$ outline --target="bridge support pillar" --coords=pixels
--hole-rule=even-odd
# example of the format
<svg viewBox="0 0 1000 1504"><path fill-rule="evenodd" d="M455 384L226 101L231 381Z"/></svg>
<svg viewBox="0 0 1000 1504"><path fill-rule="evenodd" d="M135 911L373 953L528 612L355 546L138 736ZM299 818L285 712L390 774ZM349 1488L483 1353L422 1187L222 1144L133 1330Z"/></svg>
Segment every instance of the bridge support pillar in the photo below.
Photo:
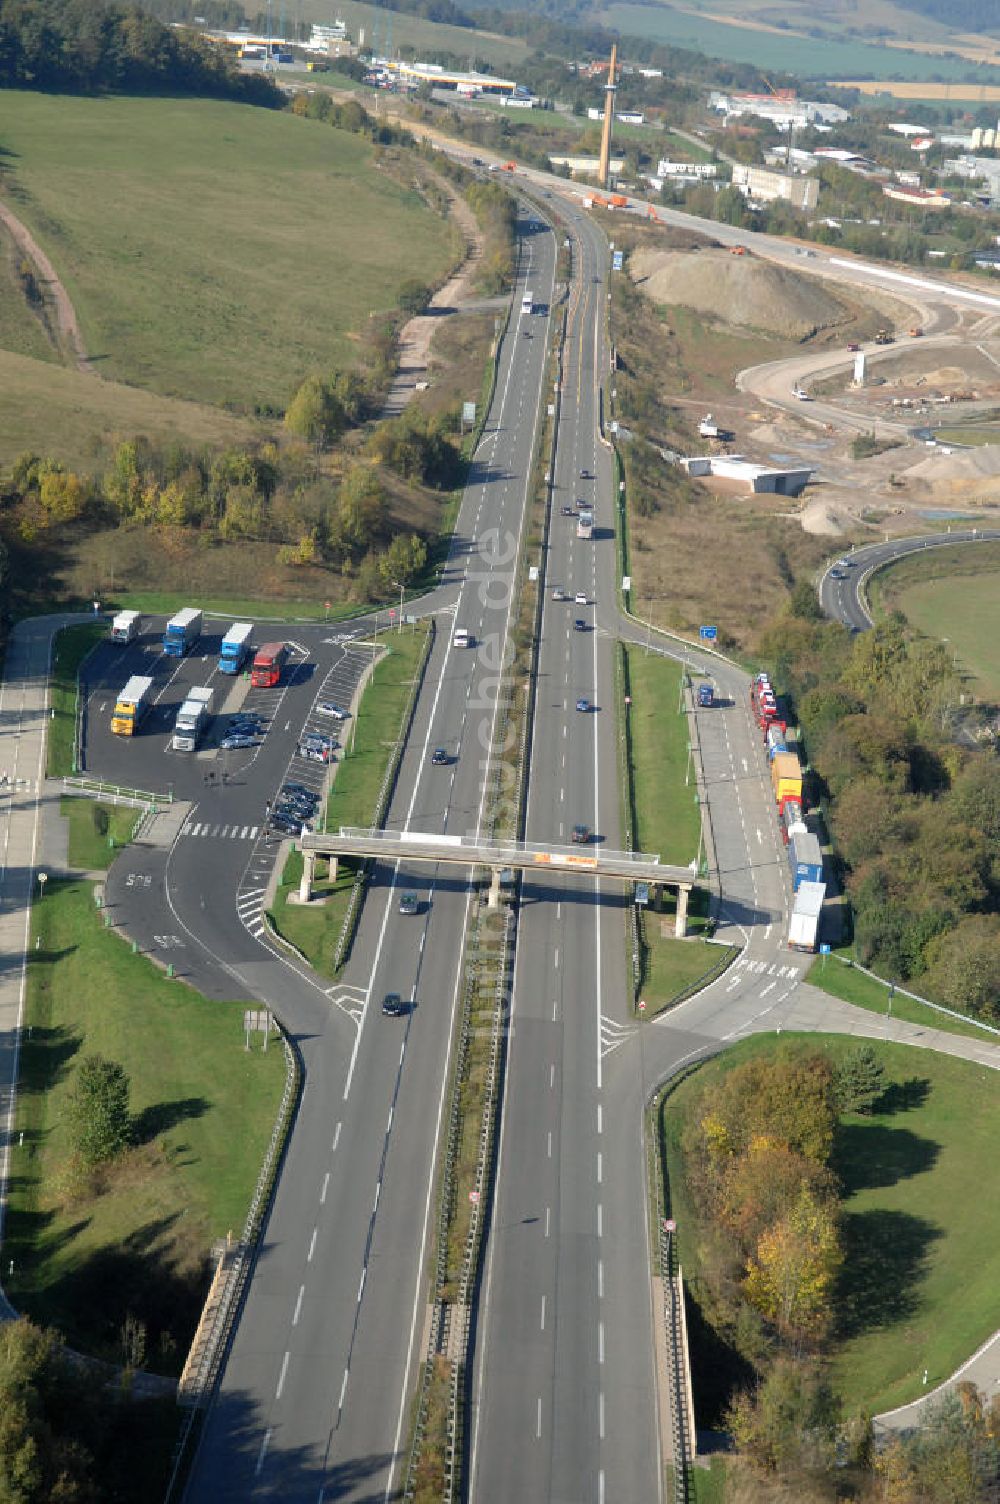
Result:
<svg viewBox="0 0 1000 1504"><path fill-rule="evenodd" d="M336 855L331 853L328 858L328 875L331 882L336 882L338 875L339 867L338 865L339 859Z"/></svg>
<svg viewBox="0 0 1000 1504"><path fill-rule="evenodd" d="M310 850L302 851L303 861L303 868L299 891L299 903L308 904L312 896L311 890L315 875L316 852Z"/></svg>
<svg viewBox="0 0 1000 1504"><path fill-rule="evenodd" d="M687 917L689 896L691 889L689 885L681 885L678 889L675 928L675 937L684 938L687 933Z"/></svg>
<svg viewBox="0 0 1000 1504"><path fill-rule="evenodd" d="M487 903L488 909L495 909L499 907L500 903L500 868L493 868L492 871Z"/></svg>
<svg viewBox="0 0 1000 1504"><path fill-rule="evenodd" d="M655 912L662 912L663 908L663 888L662 884L653 884L651 887L651 893L652 907Z"/></svg>

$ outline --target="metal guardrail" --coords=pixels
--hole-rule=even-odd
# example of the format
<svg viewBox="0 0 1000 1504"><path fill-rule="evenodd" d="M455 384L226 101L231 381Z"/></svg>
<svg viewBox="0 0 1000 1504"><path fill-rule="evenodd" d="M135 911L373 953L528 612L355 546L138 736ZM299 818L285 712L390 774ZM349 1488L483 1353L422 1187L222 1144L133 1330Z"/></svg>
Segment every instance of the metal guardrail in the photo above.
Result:
<svg viewBox="0 0 1000 1504"><path fill-rule="evenodd" d="M212 1327L208 1335L193 1384L189 1411L174 1451L173 1464L163 1503L170 1504L176 1499L187 1454L200 1414L218 1382L223 1360L231 1340L238 1311L255 1262L265 1215L271 1200L301 1084L301 1069L298 1056L287 1037L281 1033L286 1062L285 1084L269 1145L264 1158L227 1282L217 1305Z"/></svg>
<svg viewBox="0 0 1000 1504"><path fill-rule="evenodd" d="M173 803L173 791L164 794L117 785L79 775L65 775L61 780L64 791L68 794L97 799L107 802L155 811L159 806Z"/></svg>
<svg viewBox="0 0 1000 1504"><path fill-rule="evenodd" d="M427 1400L436 1355L443 1350L461 1349L451 1360L445 1440L443 1501L452 1504L461 1496L464 1425L464 1387L468 1361L469 1317L482 1249L482 1230L494 1166L497 1104L504 1053L505 1001L513 964L514 917L511 909L504 910L504 932L496 960L488 1072L480 1122L480 1135L471 1214L458 1285L458 1300L448 1307L443 1301L448 1269L448 1233L456 1202L455 1168L462 1130L461 1091L468 1063L473 1002L479 1000L480 972L478 939L490 911L479 904L466 952L468 957L451 1088L449 1119L438 1210L434 1286L435 1310L430 1326L429 1348L418 1393L414 1429L403 1492L404 1499L413 1498L415 1476L426 1434ZM518 764L514 795L518 832L523 831L524 795L531 699L529 695L518 744ZM493 836L500 807L502 763L498 755L491 770L487 823L488 833ZM503 701L496 745L504 746L514 690ZM538 631L534 633L529 684L535 684ZM526 535L518 559L517 576L524 588ZM456 1315L462 1326L458 1333L450 1331ZM538 589L538 604L543 600L543 570Z"/></svg>

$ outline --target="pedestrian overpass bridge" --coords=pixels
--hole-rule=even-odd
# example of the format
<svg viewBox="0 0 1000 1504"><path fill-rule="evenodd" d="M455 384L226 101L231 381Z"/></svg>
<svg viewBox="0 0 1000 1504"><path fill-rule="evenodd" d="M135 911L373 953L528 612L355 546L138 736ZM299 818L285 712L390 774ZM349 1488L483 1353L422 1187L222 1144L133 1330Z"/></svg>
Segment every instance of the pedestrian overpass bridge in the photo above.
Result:
<svg viewBox="0 0 1000 1504"><path fill-rule="evenodd" d="M310 902L317 856L329 857L331 877L336 877L338 859L355 858L485 867L491 870L490 906L499 903L501 875L505 870L580 876L648 884L654 904L664 886L677 889L676 934L685 935L689 894L697 876L696 863L686 867L662 864L658 855L608 850L590 845L559 846L517 841L479 842L468 836L345 827L334 833L303 832L297 843L304 857L299 902Z"/></svg>

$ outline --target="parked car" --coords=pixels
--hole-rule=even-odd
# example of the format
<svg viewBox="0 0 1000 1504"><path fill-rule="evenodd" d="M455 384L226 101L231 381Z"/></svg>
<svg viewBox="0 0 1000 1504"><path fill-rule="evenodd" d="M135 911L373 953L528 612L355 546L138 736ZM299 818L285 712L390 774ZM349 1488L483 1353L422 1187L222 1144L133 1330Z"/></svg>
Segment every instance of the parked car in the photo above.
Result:
<svg viewBox="0 0 1000 1504"><path fill-rule="evenodd" d="M431 761L433 766L444 766L449 764L449 757L447 751L443 748L439 747L433 751Z"/></svg>
<svg viewBox="0 0 1000 1504"><path fill-rule="evenodd" d="M313 800L313 803L319 803L319 796L313 788L308 787L308 784L294 784L290 780L285 784L281 785L281 793L286 794L300 794L306 798Z"/></svg>
<svg viewBox="0 0 1000 1504"><path fill-rule="evenodd" d="M219 744L222 750L233 750L253 747L257 745L256 737L250 733L240 732L226 735Z"/></svg>
<svg viewBox="0 0 1000 1504"><path fill-rule="evenodd" d="M303 737L298 744L298 754L307 760L328 764L333 758L333 746L332 739L318 734L310 734Z"/></svg>
<svg viewBox="0 0 1000 1504"><path fill-rule="evenodd" d="M382 1004L382 1013L387 1016L397 1017L406 1014L406 1005L398 993L390 992L385 995Z"/></svg>
<svg viewBox="0 0 1000 1504"><path fill-rule="evenodd" d="M318 714L330 717L336 720L343 720L347 718L348 712L341 708L337 703L330 701L319 701L316 705L315 709Z"/></svg>
<svg viewBox="0 0 1000 1504"><path fill-rule="evenodd" d="M412 891L406 891L401 894L399 902L399 913L403 915L416 915L419 911L419 904L418 895Z"/></svg>

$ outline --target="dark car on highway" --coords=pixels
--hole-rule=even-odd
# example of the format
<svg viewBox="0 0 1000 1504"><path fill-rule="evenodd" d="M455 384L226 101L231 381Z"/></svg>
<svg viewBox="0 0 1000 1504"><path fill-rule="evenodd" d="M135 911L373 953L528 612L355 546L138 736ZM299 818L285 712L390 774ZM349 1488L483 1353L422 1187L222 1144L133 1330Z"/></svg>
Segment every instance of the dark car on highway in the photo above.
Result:
<svg viewBox="0 0 1000 1504"><path fill-rule="evenodd" d="M432 765L437 766L444 766L448 764L449 760L449 756L445 749L439 747L434 750L431 759Z"/></svg>
<svg viewBox="0 0 1000 1504"><path fill-rule="evenodd" d="M405 915L416 915L419 911L419 902L418 895L412 891L406 891L401 894L399 902L399 913Z"/></svg>
<svg viewBox="0 0 1000 1504"><path fill-rule="evenodd" d="M587 623L584 619L576 618L574 624L574 628L576 631L583 632L587 630Z"/></svg>
<svg viewBox="0 0 1000 1504"><path fill-rule="evenodd" d="M402 1016L406 1011L406 1005L398 993L390 992L385 995L382 1004L382 1014L394 1017Z"/></svg>
<svg viewBox="0 0 1000 1504"><path fill-rule="evenodd" d="M574 844L585 844L589 843L590 837L590 830L588 826L584 824L578 824L573 826L571 834L571 839Z"/></svg>

